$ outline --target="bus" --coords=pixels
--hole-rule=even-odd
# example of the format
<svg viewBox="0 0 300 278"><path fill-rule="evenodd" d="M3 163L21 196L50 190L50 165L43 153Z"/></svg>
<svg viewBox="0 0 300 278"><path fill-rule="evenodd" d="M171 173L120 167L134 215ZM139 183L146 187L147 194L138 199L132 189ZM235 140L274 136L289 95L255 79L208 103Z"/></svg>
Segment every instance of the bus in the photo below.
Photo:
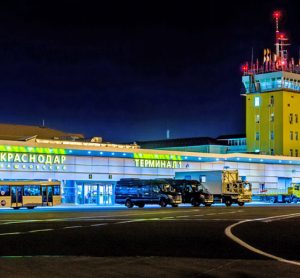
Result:
<svg viewBox="0 0 300 278"><path fill-rule="evenodd" d="M22 207L25 207L29 209L32 209L37 206L55 206L61 204L61 185L59 181L31 181L28 180L24 181L0 181L0 207L11 207L14 209L18 209Z"/></svg>

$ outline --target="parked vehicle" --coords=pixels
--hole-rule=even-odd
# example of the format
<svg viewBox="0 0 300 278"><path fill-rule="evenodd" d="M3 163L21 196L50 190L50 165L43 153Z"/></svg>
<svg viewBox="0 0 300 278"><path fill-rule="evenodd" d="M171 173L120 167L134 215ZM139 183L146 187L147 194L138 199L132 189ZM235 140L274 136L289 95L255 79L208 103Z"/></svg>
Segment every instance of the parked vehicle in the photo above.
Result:
<svg viewBox="0 0 300 278"><path fill-rule="evenodd" d="M252 199L252 187L250 182L239 180L238 170L216 170L212 171L204 171L176 172L175 179L184 179L189 178L195 180L199 180L207 189L214 196L214 202L220 201L226 204L226 206L230 206L234 203L238 204L239 206L243 206L245 202L250 202Z"/></svg>
<svg viewBox="0 0 300 278"><path fill-rule="evenodd" d="M22 181L0 181L0 207L11 207L14 209L19 209L23 207L30 209L32 209L38 206L55 206L61 204L61 183L58 181L47 181L27 180Z"/></svg>
<svg viewBox="0 0 300 278"><path fill-rule="evenodd" d="M145 206L145 204L158 204L162 207L166 207L167 205L171 205L172 207L176 207L182 202L182 198L181 193L176 192L174 188L170 184L163 180L152 180L127 178L121 180L117 182L115 190L115 203L120 204L125 204L126 207L131 208L135 205L141 208Z"/></svg>
<svg viewBox="0 0 300 278"><path fill-rule="evenodd" d="M213 195L209 193L209 192L200 182L196 180L174 179L169 179L167 180L174 189L178 192L182 194L182 202L185 203L190 203L191 205L196 207L202 204L205 206L211 206L214 200Z"/></svg>
<svg viewBox="0 0 300 278"><path fill-rule="evenodd" d="M255 194L254 197L258 198L261 201L267 201L273 203L296 203L300 201L300 184L298 183L292 183L287 189L283 189L271 190L266 189L260 190L259 194Z"/></svg>

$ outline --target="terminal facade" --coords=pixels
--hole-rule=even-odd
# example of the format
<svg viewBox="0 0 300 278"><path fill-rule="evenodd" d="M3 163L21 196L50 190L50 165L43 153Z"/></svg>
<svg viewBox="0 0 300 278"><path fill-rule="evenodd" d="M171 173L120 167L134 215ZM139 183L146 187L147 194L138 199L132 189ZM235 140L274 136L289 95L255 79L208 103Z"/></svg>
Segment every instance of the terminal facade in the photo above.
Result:
<svg viewBox="0 0 300 278"><path fill-rule="evenodd" d="M143 142L136 144L115 144L103 142L99 136L88 140L81 134L70 134L44 127L8 125L0 124L0 179L5 180L39 180L60 181L62 185L62 193L63 203L79 205L114 205L114 193L116 182L123 178L141 178L145 179L160 178L174 178L177 172L182 172L233 169L237 169L241 180L246 180L252 183L253 194L257 194L263 190L269 192L281 190L286 190L291 183L300 183L300 160L299 156L300 146L300 118L300 68L294 64L293 60L289 60L286 51L286 37L279 32L277 23L276 36L276 53L272 56L270 50L265 50L265 58L262 64L252 62L243 66L244 75L242 79L245 86L246 116L246 135L224 136L215 139L207 138L172 139L159 141ZM274 16L278 24L279 16Z"/></svg>
<svg viewBox="0 0 300 278"><path fill-rule="evenodd" d="M233 169L238 169L240 178L252 183L254 193L258 193L262 187L267 190L286 189L291 182L300 182L300 158L285 156L277 156L241 153L220 154L146 149L142 149L136 145L126 145L110 144L101 142L72 141L57 139L41 139L34 137L23 140L0 140L0 171L2 180L44 180L61 181L62 188L63 203L89 205L114 205L114 190L116 182L122 178L174 178L176 172L185 171L191 171Z"/></svg>

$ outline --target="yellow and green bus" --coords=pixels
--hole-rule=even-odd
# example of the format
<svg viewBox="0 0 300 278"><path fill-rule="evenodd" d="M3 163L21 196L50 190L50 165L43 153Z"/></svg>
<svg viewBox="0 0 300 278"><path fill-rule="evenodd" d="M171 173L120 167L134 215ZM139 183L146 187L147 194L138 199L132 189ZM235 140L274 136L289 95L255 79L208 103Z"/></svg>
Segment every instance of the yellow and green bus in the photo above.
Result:
<svg viewBox="0 0 300 278"><path fill-rule="evenodd" d="M59 181L33 181L28 180L24 181L0 181L0 207L11 207L15 209L18 209L22 207L25 207L29 209L32 209L37 206L55 206L61 204L61 185Z"/></svg>

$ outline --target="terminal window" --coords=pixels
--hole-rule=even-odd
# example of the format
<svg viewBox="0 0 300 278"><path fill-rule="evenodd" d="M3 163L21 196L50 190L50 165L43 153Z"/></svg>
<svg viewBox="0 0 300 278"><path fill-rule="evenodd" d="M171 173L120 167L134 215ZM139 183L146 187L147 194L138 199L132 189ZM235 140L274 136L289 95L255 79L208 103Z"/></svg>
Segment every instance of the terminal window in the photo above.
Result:
<svg viewBox="0 0 300 278"><path fill-rule="evenodd" d="M274 96L271 96L270 99L270 105L273 106L274 104Z"/></svg>
<svg viewBox="0 0 300 278"><path fill-rule="evenodd" d="M256 123L259 123L260 121L260 115L256 115Z"/></svg>
<svg viewBox="0 0 300 278"><path fill-rule="evenodd" d="M255 107L259 107L260 105L260 97L255 97Z"/></svg>
<svg viewBox="0 0 300 278"><path fill-rule="evenodd" d="M259 137L259 132L256 132L255 137L256 140L260 140L259 139L260 135Z"/></svg>
<svg viewBox="0 0 300 278"><path fill-rule="evenodd" d="M289 123L292 124L293 122L293 116L292 112L289 116Z"/></svg>

